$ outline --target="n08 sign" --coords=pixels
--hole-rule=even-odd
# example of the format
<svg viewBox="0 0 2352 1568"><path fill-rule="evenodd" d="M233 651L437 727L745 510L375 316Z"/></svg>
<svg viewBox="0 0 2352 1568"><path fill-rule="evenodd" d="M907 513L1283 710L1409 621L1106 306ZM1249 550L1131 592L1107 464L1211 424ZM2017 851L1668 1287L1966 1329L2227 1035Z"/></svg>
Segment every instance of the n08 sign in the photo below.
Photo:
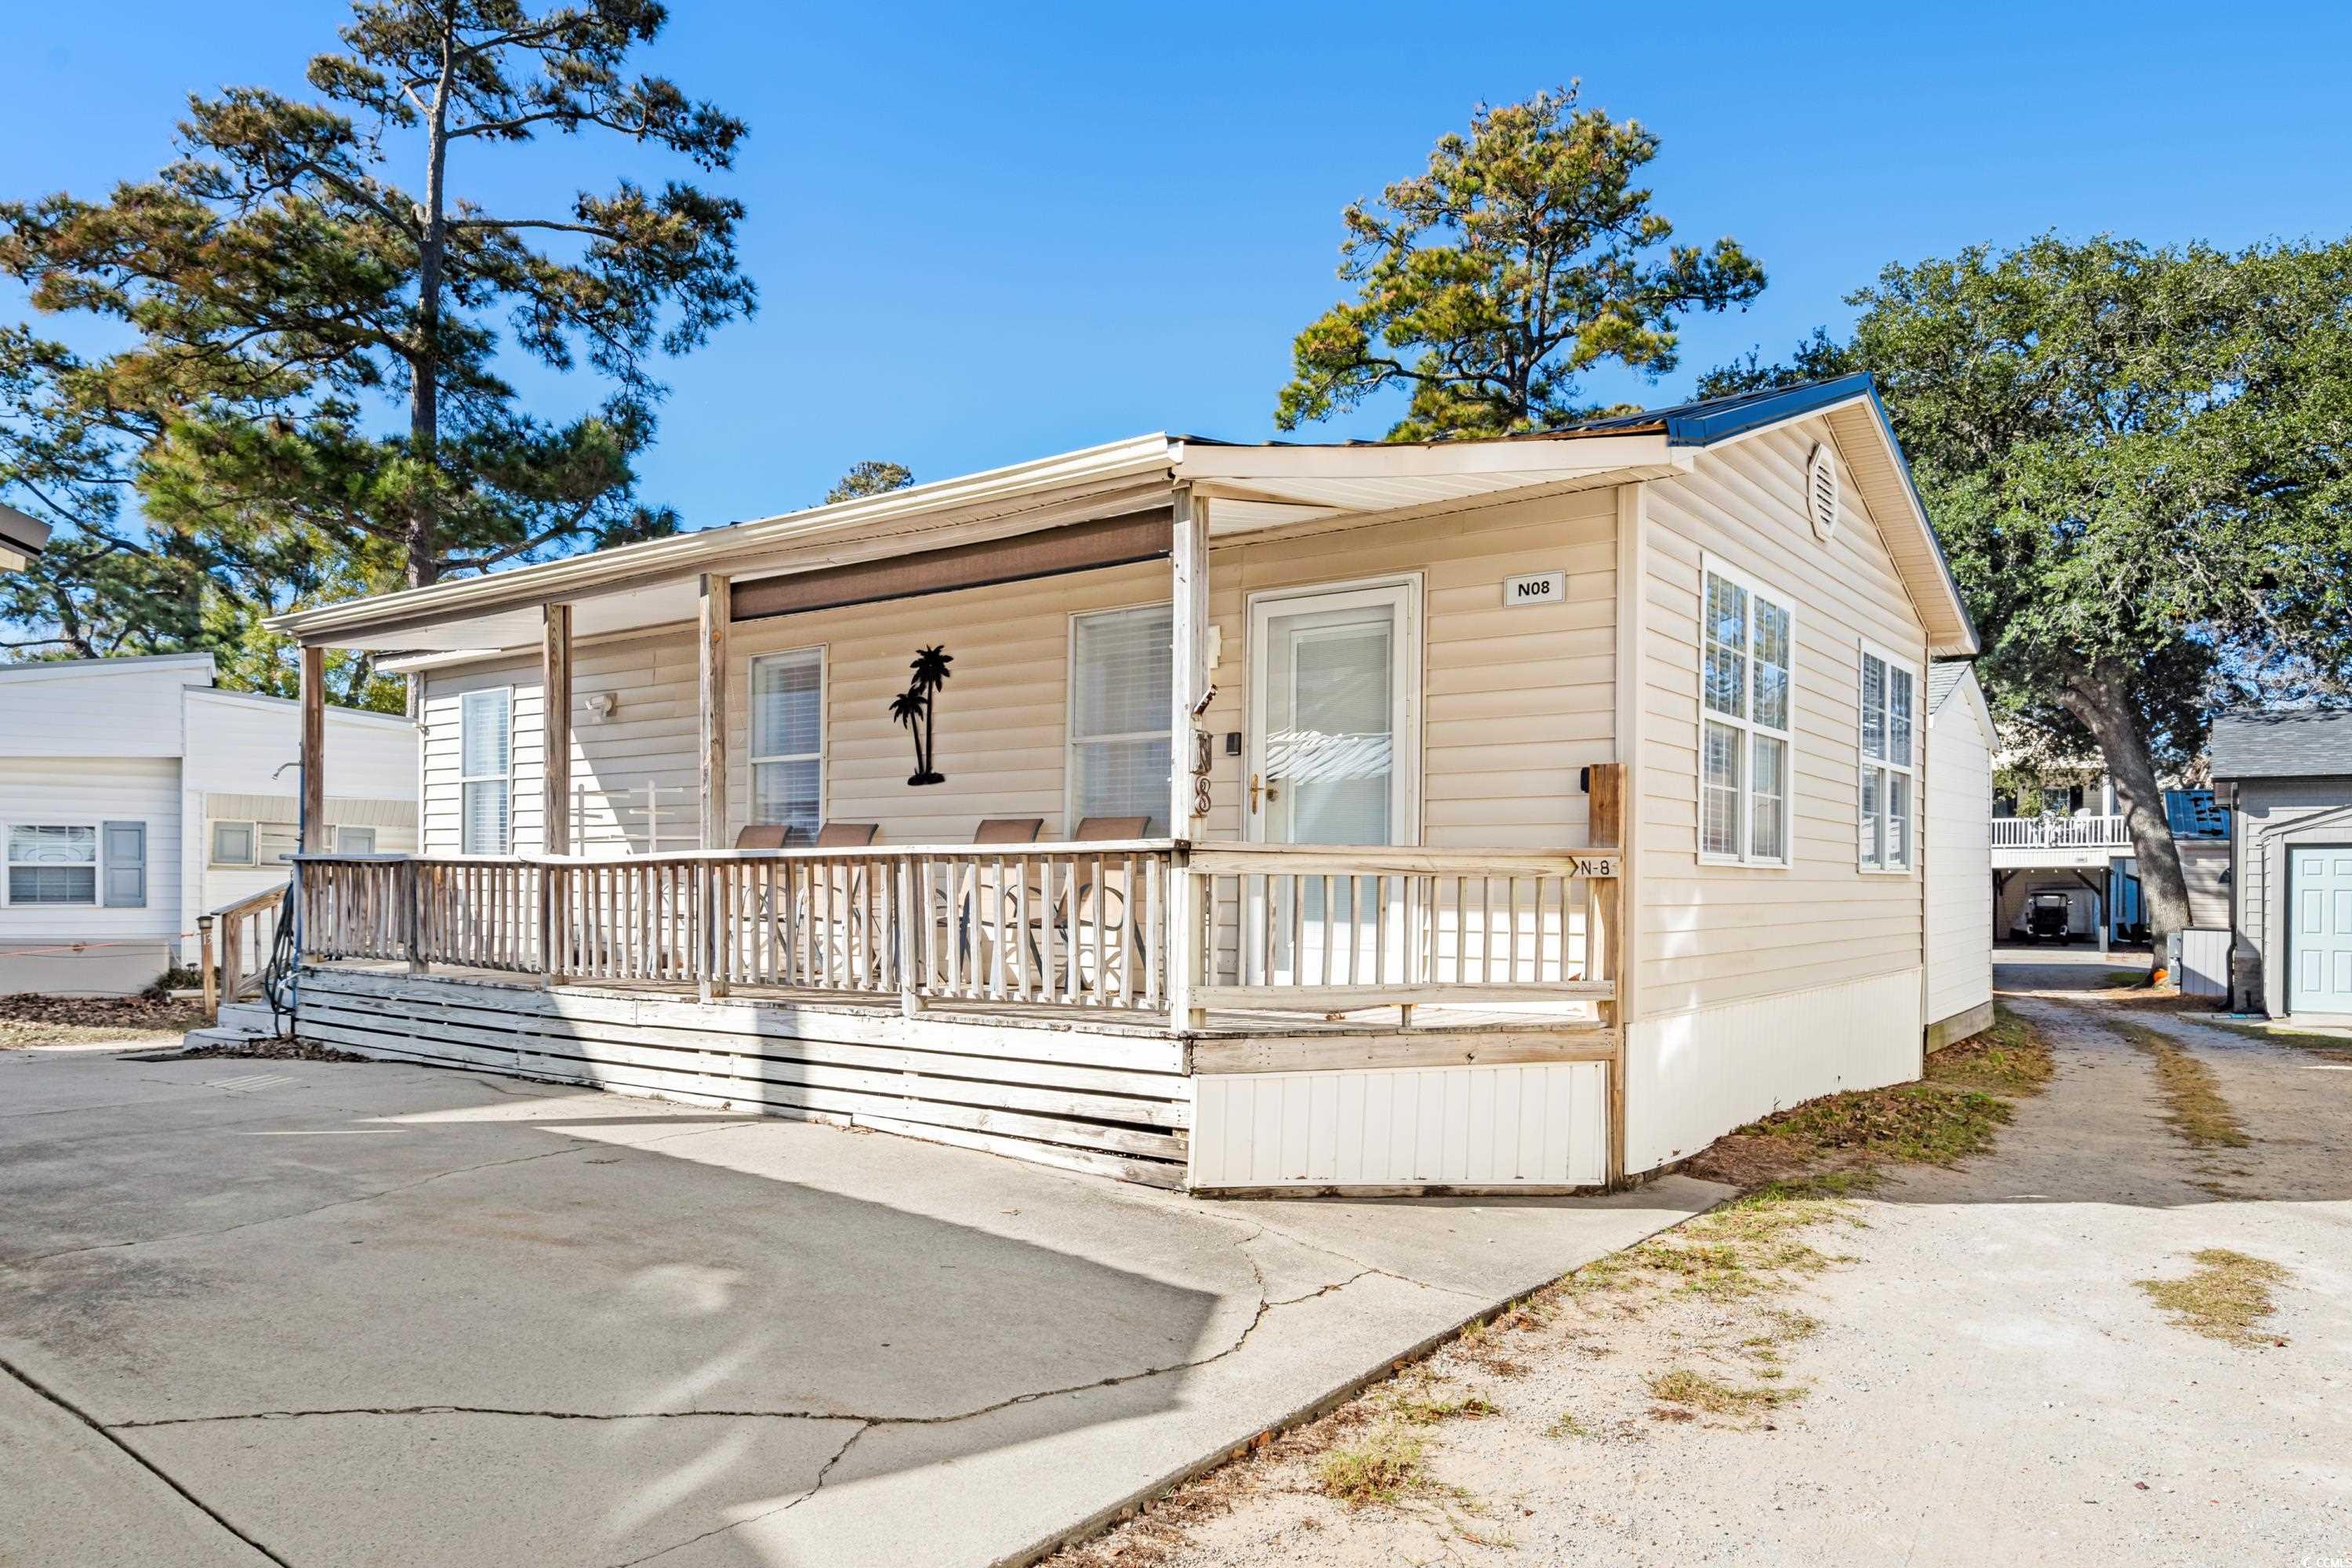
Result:
<svg viewBox="0 0 2352 1568"><path fill-rule="evenodd" d="M1506 608L1563 603L1565 596L1565 575L1563 571L1509 576L1504 581L1504 605Z"/></svg>

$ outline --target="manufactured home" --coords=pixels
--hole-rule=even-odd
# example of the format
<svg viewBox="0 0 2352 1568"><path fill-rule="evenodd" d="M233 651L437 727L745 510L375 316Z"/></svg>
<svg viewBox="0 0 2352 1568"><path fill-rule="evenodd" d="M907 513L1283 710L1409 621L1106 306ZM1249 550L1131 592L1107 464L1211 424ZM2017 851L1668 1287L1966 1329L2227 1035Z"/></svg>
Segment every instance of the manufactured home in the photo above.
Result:
<svg viewBox="0 0 2352 1568"><path fill-rule="evenodd" d="M31 991L74 994L122 994L149 987L173 966L200 961L200 929L213 910L257 905L249 924L268 924L269 892L285 888L299 845L299 705L294 700L217 689L210 654L31 663L0 669L0 837L7 858L0 884L0 994ZM319 842L349 852L396 853L415 849L417 774L415 726L399 717L328 707L320 716L331 739Z"/></svg>
<svg viewBox="0 0 2352 1568"><path fill-rule="evenodd" d="M1853 377L1505 438L1411 445L1243 445L1158 434L930 485L282 616L314 675L328 647L371 648L420 684L424 786L418 854L349 856L316 833L302 859L300 1029L346 1049L882 1128L1193 1191L1571 1190L1664 1167L1772 1108L1918 1074L1927 1015L1930 662L1973 654L1977 642L1873 386Z"/></svg>

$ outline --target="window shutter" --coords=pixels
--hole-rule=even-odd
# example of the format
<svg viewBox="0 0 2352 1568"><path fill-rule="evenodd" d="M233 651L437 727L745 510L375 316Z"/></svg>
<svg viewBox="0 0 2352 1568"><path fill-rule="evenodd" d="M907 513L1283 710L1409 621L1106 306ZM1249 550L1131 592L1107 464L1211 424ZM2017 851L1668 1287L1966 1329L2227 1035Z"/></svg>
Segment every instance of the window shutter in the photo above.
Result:
<svg viewBox="0 0 2352 1568"><path fill-rule="evenodd" d="M105 907L141 908L147 903L146 875L146 825L142 822L109 822L103 825L102 844Z"/></svg>
<svg viewBox="0 0 2352 1568"><path fill-rule="evenodd" d="M1826 443L1816 443L1807 460L1805 479L1808 508L1816 536L1825 541L1831 538L1836 527L1840 499L1840 478L1834 458Z"/></svg>

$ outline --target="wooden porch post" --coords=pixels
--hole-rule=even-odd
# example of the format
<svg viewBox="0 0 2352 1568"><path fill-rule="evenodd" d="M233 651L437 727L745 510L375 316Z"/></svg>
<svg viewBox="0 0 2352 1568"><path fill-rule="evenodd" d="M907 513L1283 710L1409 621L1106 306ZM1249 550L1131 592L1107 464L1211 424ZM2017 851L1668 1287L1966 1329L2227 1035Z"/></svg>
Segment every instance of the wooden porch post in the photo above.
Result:
<svg viewBox="0 0 2352 1568"><path fill-rule="evenodd" d="M700 845L703 849L725 848L728 795L727 720L730 623L731 609L730 579L724 574L702 574L699 582Z"/></svg>
<svg viewBox="0 0 2352 1568"><path fill-rule="evenodd" d="M542 839L546 854L571 854L571 819L572 727L572 611L569 604L544 605L541 662L543 705Z"/></svg>
<svg viewBox="0 0 2352 1568"><path fill-rule="evenodd" d="M300 847L304 853L320 853L328 845L325 814L324 741L325 733L324 648L304 645L299 655L300 727L299 731Z"/></svg>
<svg viewBox="0 0 2352 1568"><path fill-rule="evenodd" d="M1609 978L1618 990L1604 1005L1612 1037L1608 1088L1608 1185L1622 1186L1624 1177L1626 1040L1628 1018L1623 1000L1628 956L1622 937L1622 905L1628 867L1621 857L1617 877L1595 882L1586 904L1588 976ZM1592 764L1589 773L1589 843L1593 849L1621 849L1623 846L1625 769L1622 763Z"/></svg>
<svg viewBox="0 0 2352 1568"><path fill-rule="evenodd" d="M1205 818L1195 811L1205 780L1197 780L1193 771L1199 721L1195 711L1207 690L1206 647L1208 638L1208 523L1206 501L1181 484L1173 490L1171 555L1171 767L1169 822L1171 837L1189 843L1205 829ZM1204 1025L1206 1012L1192 1005L1192 998L1215 933L1203 931L1200 889L1181 850L1171 866L1169 889L1168 964L1171 1022L1181 1029Z"/></svg>

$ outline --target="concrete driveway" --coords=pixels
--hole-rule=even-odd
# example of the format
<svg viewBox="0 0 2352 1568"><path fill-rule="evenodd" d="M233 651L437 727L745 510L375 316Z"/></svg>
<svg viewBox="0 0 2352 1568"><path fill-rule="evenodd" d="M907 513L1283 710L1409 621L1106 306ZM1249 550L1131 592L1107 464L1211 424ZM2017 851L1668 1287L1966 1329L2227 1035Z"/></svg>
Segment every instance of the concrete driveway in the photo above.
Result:
<svg viewBox="0 0 2352 1568"><path fill-rule="evenodd" d="M168 1061L33 1049L0 1060L0 1549L6 1563L669 1565L981 1563L1025 1557L1528 1289L1710 1205L1724 1190L1679 1178L1606 1200L1206 1204L922 1142L403 1066L229 1059Z"/></svg>

